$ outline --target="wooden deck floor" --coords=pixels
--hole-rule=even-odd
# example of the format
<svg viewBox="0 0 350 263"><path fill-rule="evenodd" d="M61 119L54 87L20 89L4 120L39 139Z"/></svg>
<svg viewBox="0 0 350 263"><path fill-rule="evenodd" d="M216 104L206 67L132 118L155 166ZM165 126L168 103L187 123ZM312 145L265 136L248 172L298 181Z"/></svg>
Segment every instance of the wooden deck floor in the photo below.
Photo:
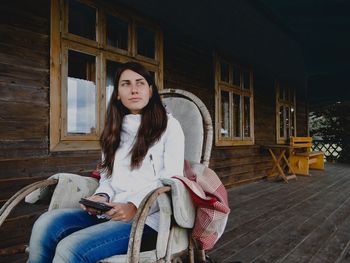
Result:
<svg viewBox="0 0 350 263"><path fill-rule="evenodd" d="M350 165L328 164L325 171L312 171L312 176L308 177L298 176L297 180L292 180L288 183L272 181L262 181L230 189L229 198L231 212L225 232L213 250L208 253L211 258L215 259L218 263L241 262L316 262L350 262Z"/></svg>

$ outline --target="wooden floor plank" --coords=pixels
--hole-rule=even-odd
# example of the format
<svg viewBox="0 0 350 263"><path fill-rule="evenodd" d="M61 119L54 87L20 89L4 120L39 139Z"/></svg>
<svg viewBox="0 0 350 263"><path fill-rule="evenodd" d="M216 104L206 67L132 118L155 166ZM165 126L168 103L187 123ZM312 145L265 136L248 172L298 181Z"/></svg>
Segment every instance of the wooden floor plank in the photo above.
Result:
<svg viewBox="0 0 350 263"><path fill-rule="evenodd" d="M323 244L311 260L311 263L326 262L337 262L337 260L341 260L348 250L350 246L350 215L344 221L344 223L338 227L334 234ZM350 257L349 260L350 263Z"/></svg>
<svg viewBox="0 0 350 263"><path fill-rule="evenodd" d="M315 234L323 228L321 227L316 227L327 221L331 213L338 210L338 204L344 202L349 202L348 195L342 194L343 195L338 195L333 192L333 193L324 194L324 198L320 199L318 203L314 202L309 204L314 208L315 213L303 222L296 222L292 224L292 228L288 235L282 235L282 239L276 239L276 244L263 255L254 261L257 262L285 262L286 260L284 255L288 255L288 252L298 245L303 246L307 249L308 259L312 256L310 246L303 244L303 241L308 238L311 233ZM344 187L338 189L341 193L345 193L350 191L350 185L343 185ZM315 244L323 245L318 243L318 240L324 240L320 238L310 245L314 246L318 246ZM331 202L327 202L327 200L332 200ZM312 209L310 207L305 209Z"/></svg>
<svg viewBox="0 0 350 263"><path fill-rule="evenodd" d="M289 196L282 192L278 195L274 196L271 200L266 201L265 197L261 196L262 203L258 203L258 206L252 207L248 209L239 210L232 210L232 215L229 220L229 224L226 229L227 230L217 245L218 248L223 245L228 241L231 242L235 242L240 236L245 234L250 231L253 232L257 231L257 227L261 226L266 229L264 224L266 223L274 225L274 221L279 220L276 216L280 215L283 210L291 209L290 214L297 213L299 212L292 209L297 204L301 202L306 201L311 197L306 194L310 191L305 191L305 187L295 186L289 190ZM317 192L325 187L319 180L310 186L314 189L311 193ZM337 181L332 184L343 184ZM297 191L291 190L295 188L300 190ZM285 214L286 218L287 218L291 215ZM241 221L245 221L242 223L236 223ZM256 204L255 200L252 204ZM244 212L248 210L248 214ZM231 231L232 225L234 227Z"/></svg>
<svg viewBox="0 0 350 263"><path fill-rule="evenodd" d="M328 242L329 237L334 234L337 229L344 221L350 214L350 197L348 194L348 198L344 202L340 203L339 207L335 211L329 215L323 223L315 228L312 233L305 238L302 242L297 245L295 249L291 251L291 252L287 257L283 259L283 262L309 262L324 244Z"/></svg>
<svg viewBox="0 0 350 263"><path fill-rule="evenodd" d="M302 233L305 235L304 231L312 231L312 226L319 224L321 220L329 215L329 210L332 211L338 207L331 205L329 209L325 209L323 202L308 202L302 201L299 206L293 207L296 209L290 209L280 213L280 214L277 218L279 224L269 232L265 227L265 232L248 246L243 249L236 255L225 260L224 262L229 262L233 260L240 260L243 262L248 262L256 260L262 254L266 253L271 256L264 259L264 258L259 262L272 262L276 260L276 256L280 256L281 252L277 250L286 249L286 243L290 242L296 239L298 236L295 230L302 223L310 221L310 218L315 217L315 219L303 229ZM320 215L320 210L323 209L324 213ZM328 197L327 196L323 196L324 200ZM255 231L251 234L256 236ZM289 236L286 236L285 233L289 233ZM350 190L350 186L347 186L348 190ZM302 240L302 236L298 238ZM246 251L250 251L250 253L246 253Z"/></svg>
<svg viewBox="0 0 350 263"><path fill-rule="evenodd" d="M312 171L312 176L306 177L298 177L298 180L286 183L264 181L251 184L247 187L239 187L229 190L229 202L232 209L225 232L212 251L207 253L219 263L227 263L235 261L248 262L307 262L311 261L318 262L334 262L350 256L347 250L349 239L348 234L342 234L348 227L347 223L350 212L350 175L350 166L341 164L333 165L326 164L326 171ZM350 233L349 228L346 233Z"/></svg>
<svg viewBox="0 0 350 263"><path fill-rule="evenodd" d="M346 248L344 249L342 254L340 258L336 261L334 262L337 263L349 263L350 261L350 240L347 244Z"/></svg>

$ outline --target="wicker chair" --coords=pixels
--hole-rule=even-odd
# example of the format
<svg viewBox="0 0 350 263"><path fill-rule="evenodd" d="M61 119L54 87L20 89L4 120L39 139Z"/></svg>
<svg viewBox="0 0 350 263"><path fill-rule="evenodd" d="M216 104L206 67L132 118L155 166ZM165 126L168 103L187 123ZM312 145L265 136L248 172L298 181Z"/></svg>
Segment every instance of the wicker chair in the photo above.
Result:
<svg viewBox="0 0 350 263"><path fill-rule="evenodd" d="M183 223L179 223L171 203L171 196L170 191L175 191L174 185L160 187L146 196L142 202L135 216L131 231L127 255L120 255L111 257L100 261L105 263L110 262L182 262L181 258L185 256L188 258L188 262L195 262L195 247L190 235L194 220L190 219ZM213 135L212 121L209 113L206 107L201 100L191 93L183 90L173 89L166 89L160 91L165 107L180 123L183 129L185 136L185 158L191 162L198 163L208 166L210 157ZM29 194L38 189L42 189L46 187L56 185L58 181L57 178L63 178L56 187L52 197L49 209L77 206L77 200L79 200L82 194L87 195L93 193L94 189L97 185L97 181L91 178L68 174L60 174L54 178L34 183L22 189L9 199L0 210L0 227L15 206ZM143 227L150 208L157 201L160 209L160 222L156 248L153 250L140 252ZM86 185L87 191L80 191L80 195L76 195L69 198L70 204L67 204L67 198L62 201L62 192L66 193L68 188L66 181L76 181L80 186L82 183ZM189 195L180 182L176 190L182 198L187 198L186 210L194 217L194 208ZM196 262L201 261L205 261L205 254L203 250L196 253ZM68 179L66 178L74 178L74 180Z"/></svg>

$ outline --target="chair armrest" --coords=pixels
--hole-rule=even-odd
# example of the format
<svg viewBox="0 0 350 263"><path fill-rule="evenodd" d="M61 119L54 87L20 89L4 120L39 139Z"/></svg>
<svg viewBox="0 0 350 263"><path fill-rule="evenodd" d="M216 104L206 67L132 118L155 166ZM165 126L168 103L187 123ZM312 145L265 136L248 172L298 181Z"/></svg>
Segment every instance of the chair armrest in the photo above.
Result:
<svg viewBox="0 0 350 263"><path fill-rule="evenodd" d="M137 212L134 218L131 231L130 236L128 247L127 258L127 262L139 262L139 257L143 230L148 213L150 209L153 204L161 194L172 191L169 186L163 186L153 191L146 196L141 203Z"/></svg>
<svg viewBox="0 0 350 263"><path fill-rule="evenodd" d="M16 206L17 205L29 194L38 189L44 187L57 184L58 180L54 179L50 179L48 180L44 180L37 182L31 184L23 188L17 192L4 204L0 210L0 228L3 223L7 217Z"/></svg>

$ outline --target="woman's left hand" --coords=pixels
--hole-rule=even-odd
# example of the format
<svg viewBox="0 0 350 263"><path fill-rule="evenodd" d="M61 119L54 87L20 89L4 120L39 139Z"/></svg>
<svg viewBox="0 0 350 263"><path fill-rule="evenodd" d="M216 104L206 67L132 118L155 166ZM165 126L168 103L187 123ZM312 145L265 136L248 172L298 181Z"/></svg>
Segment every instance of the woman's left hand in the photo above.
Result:
<svg viewBox="0 0 350 263"><path fill-rule="evenodd" d="M111 220L128 222L128 221L132 220L135 215L137 211L137 210L136 206L132 203L128 202L130 203L107 203L108 205L113 206L113 208L105 213L105 214L109 216Z"/></svg>

